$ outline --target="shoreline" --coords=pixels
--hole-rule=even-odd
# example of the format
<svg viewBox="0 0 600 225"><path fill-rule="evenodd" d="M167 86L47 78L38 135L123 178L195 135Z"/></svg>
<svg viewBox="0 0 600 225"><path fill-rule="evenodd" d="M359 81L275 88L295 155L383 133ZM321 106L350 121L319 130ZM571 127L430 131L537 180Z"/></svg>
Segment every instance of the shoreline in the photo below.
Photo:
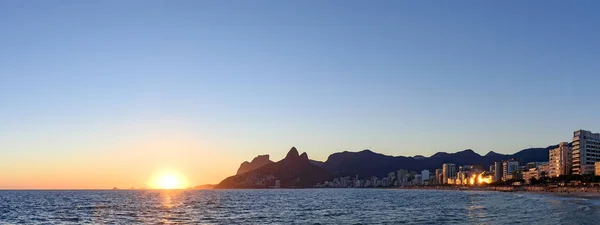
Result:
<svg viewBox="0 0 600 225"><path fill-rule="evenodd" d="M404 190L438 190L461 191L479 191L502 192L529 193L550 195L564 197L575 197L589 199L596 199L600 200L600 187L558 187L536 186L509 186L487 187L479 187L457 186L423 186L419 187L399 187L393 189Z"/></svg>

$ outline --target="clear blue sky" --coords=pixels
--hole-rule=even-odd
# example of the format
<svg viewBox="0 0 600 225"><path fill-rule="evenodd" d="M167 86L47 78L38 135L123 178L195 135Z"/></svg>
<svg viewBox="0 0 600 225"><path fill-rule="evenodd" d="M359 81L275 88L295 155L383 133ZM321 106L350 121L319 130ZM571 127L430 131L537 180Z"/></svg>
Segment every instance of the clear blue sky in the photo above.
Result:
<svg viewBox="0 0 600 225"><path fill-rule="evenodd" d="M575 129L600 130L600 3L595 1L381 1L8 1L0 2L0 162L24 163L40 155L51 162L54 157L75 156L84 161L115 146L149 137L193 140L199 151L227 154L237 164L258 154L271 154L276 161L293 145L322 161L331 153L344 150L357 151L367 148L390 155L430 155L438 151L452 152L468 148L483 154L491 150L508 153L532 146L544 146L570 140Z"/></svg>

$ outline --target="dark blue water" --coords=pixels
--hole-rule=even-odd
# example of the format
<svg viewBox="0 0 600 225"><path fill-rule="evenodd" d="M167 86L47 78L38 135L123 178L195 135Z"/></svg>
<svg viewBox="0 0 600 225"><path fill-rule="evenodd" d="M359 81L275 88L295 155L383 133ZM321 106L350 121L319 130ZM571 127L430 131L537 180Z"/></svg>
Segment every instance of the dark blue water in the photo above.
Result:
<svg viewBox="0 0 600 225"><path fill-rule="evenodd" d="M58 223L72 224L93 223L117 223L121 224L140 223L190 224L401 224L579 224L600 224L599 200L569 198L537 194L464 191L401 190L347 189L305 189L303 190L242 190L130 191L0 191L0 224L7 223L41 224Z"/></svg>

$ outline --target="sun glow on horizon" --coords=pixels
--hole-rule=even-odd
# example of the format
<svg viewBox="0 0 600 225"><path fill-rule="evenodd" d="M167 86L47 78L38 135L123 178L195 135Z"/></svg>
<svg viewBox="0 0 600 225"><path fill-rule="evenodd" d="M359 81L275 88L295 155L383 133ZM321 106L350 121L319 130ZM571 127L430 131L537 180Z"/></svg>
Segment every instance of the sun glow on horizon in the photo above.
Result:
<svg viewBox="0 0 600 225"><path fill-rule="evenodd" d="M163 171L154 175L149 184L150 188L155 189L183 189L188 188L189 184L186 178L180 174L176 172L172 171Z"/></svg>

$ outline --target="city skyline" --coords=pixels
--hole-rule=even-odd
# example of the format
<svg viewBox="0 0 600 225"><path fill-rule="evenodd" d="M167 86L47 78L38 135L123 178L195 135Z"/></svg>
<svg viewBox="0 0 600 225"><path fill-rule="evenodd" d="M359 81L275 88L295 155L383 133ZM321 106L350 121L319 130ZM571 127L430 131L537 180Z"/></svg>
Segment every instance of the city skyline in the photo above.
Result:
<svg viewBox="0 0 600 225"><path fill-rule="evenodd" d="M529 2L465 2L441 3L383 1L375 4L358 1L332 2L280 2L276 1L224 3L188 1L166 4L159 1L46 2L0 1L1 50L0 55L0 150L0 188L84 188L139 187L148 185L156 174L169 169L183 175L191 185L215 183L232 174L240 163L260 154L269 154L275 160L285 157L285 149L295 146L308 152L312 159L324 161L330 153L370 149L382 154L413 156L472 149L482 155L490 151L507 154L531 147L544 147L571 140L572 130L600 131L600 100L597 93L600 50L600 31L594 28L600 19L597 1L582 1L575 5L559 1Z"/></svg>

